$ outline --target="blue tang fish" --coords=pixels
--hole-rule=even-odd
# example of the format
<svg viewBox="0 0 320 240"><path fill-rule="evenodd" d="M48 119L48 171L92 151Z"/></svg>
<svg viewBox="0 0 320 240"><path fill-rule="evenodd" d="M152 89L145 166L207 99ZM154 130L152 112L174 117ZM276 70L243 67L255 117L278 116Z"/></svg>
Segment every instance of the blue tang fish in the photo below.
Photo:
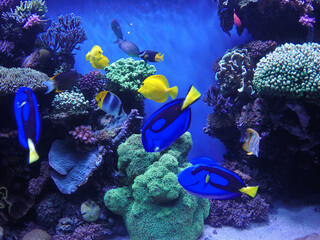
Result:
<svg viewBox="0 0 320 240"><path fill-rule="evenodd" d="M14 101L14 108L15 116L18 128L18 133L19 141L25 149L29 148L29 156L28 160L29 164L38 161L39 157L36 151L35 146L39 139L41 125L40 124L40 116L37 101L35 96L32 90L26 87L22 87L17 90Z"/></svg>
<svg viewBox="0 0 320 240"><path fill-rule="evenodd" d="M140 51L137 45L130 41L125 39L126 40L120 41L118 38L116 42L115 40L115 43L119 43L119 48L128 55L132 57L140 57Z"/></svg>
<svg viewBox="0 0 320 240"><path fill-rule="evenodd" d="M115 40L114 43L120 42L119 41L119 39L123 40L123 34L121 28L121 27L118 21L114 18L115 19L112 19L111 23L111 27L113 31L117 38L116 42Z"/></svg>
<svg viewBox="0 0 320 240"><path fill-rule="evenodd" d="M214 160L204 157L199 157L192 160L191 162L193 166L187 168L181 172L177 176L178 180L182 187L190 193L198 197L203 198L207 198L211 199L222 200L231 199L239 196L244 193L254 198L258 190L258 186L246 186L242 179L238 175L231 171L218 165Z"/></svg>
<svg viewBox="0 0 320 240"><path fill-rule="evenodd" d="M187 131L190 125L191 119L191 110L190 105L200 98L201 94L199 93L197 89L191 86L186 97L181 99L177 99L170 102L165 105L156 111L145 123L142 129L142 142L146 152L151 152L160 151L168 147L175 141L183 134Z"/></svg>

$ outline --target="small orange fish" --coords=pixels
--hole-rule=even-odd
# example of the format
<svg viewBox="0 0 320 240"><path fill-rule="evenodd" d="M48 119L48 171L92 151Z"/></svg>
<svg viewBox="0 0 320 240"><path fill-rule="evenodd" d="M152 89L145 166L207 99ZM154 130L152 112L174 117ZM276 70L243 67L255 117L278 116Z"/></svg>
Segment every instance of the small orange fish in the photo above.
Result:
<svg viewBox="0 0 320 240"><path fill-rule="evenodd" d="M236 15L235 10L234 8L233 20L234 18L234 24L236 27L240 27L241 26L241 22L240 18Z"/></svg>

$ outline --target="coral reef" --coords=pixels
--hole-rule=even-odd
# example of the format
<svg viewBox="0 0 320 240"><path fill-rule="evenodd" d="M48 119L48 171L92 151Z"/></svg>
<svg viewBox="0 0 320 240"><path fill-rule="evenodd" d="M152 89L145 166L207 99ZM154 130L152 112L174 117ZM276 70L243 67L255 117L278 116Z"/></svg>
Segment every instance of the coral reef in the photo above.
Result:
<svg viewBox="0 0 320 240"><path fill-rule="evenodd" d="M86 93L87 92L89 92L91 96L93 96L100 91L105 90L104 87L106 81L106 77L98 70L94 70L86 74L82 77L80 79L78 82L78 88L82 91Z"/></svg>
<svg viewBox="0 0 320 240"><path fill-rule="evenodd" d="M268 216L269 204L266 203L265 200L258 195L253 199L249 199L245 196L232 200L210 200L210 212L209 216L206 220L206 223L214 227L220 227L224 225L234 226L238 228L243 228L247 227L249 223L258 222L263 222L268 220Z"/></svg>
<svg viewBox="0 0 320 240"><path fill-rule="evenodd" d="M39 229L34 229L32 230L25 235L24 236L22 239L23 240L51 240L53 239L52 236L49 235L46 231Z"/></svg>
<svg viewBox="0 0 320 240"><path fill-rule="evenodd" d="M29 182L28 191L34 196L39 196L47 180L49 179L50 175L50 168L48 162L49 161L42 161L41 164L40 169L40 173L39 177L31 179Z"/></svg>
<svg viewBox="0 0 320 240"><path fill-rule="evenodd" d="M41 225L49 227L56 224L61 216L66 205L66 201L61 194L55 193L51 193L53 194L46 195L44 199L38 204L36 208L37 218L38 221Z"/></svg>
<svg viewBox="0 0 320 240"><path fill-rule="evenodd" d="M203 221L207 216L209 209L208 200L197 198L183 190L177 180L177 174L187 162L186 157L192 146L192 142L190 133L185 133L182 137L177 140L169 149L160 153L144 153L140 135L135 134L129 137L126 142L119 146L119 168L121 172L131 178L131 183L127 186L107 191L104 198L105 203L108 208L115 213L123 216L129 233L130 239L151 239L155 238L164 239L194 239L201 235L203 230ZM130 162L129 156L137 156L132 158L133 162ZM132 167L135 163L136 169ZM126 153L122 150L126 148Z"/></svg>
<svg viewBox="0 0 320 240"><path fill-rule="evenodd" d="M219 62L220 69L216 74L216 78L220 87L222 95L236 96L240 93L244 92L251 96L254 92L252 88L251 80L253 75L253 67L250 61L250 58L246 49L235 49L233 50L228 50Z"/></svg>
<svg viewBox="0 0 320 240"><path fill-rule="evenodd" d="M69 91L62 92L56 95L54 98L52 102L52 106L53 108L52 113L47 117L50 119L54 120L65 119L69 118L73 116L83 115L88 113L89 103L81 92L73 91L73 90L69 92Z"/></svg>
<svg viewBox="0 0 320 240"><path fill-rule="evenodd" d="M287 44L282 45L275 49L276 50L260 60L257 65L252 83L257 92L262 95L277 96L282 96L289 99L298 99L305 98L309 101L318 102L319 98L320 90L319 80L320 74L318 66L320 62L319 54L320 52L320 45L316 43L294 44L285 43Z"/></svg>
<svg viewBox="0 0 320 240"><path fill-rule="evenodd" d="M97 167L99 167L102 162L102 156L99 152L98 147L91 151L86 153L82 153L78 151L75 145L72 141L64 140L56 140L52 145L48 156L49 160L49 165L55 170L51 172L51 176L60 191L65 194L70 194L76 191L78 187L86 183L89 177Z"/></svg>
<svg viewBox="0 0 320 240"><path fill-rule="evenodd" d="M87 38L86 34L84 30L81 25L81 18L72 13L70 13L63 16L62 15L58 17L58 23L52 22L50 26L45 33L41 34L40 39L41 44L46 47L52 49L54 53L58 56L57 62L56 73L66 71L72 69L74 65L74 61L73 50L79 50L81 45Z"/></svg>
<svg viewBox="0 0 320 240"><path fill-rule="evenodd" d="M96 240L103 239L104 236L109 235L109 234L105 232L105 231L101 226L100 224L91 223L89 224L85 224L80 226L76 228L73 234L65 235L57 235L53 236L53 239L56 240L72 240L79 239L92 240Z"/></svg>
<svg viewBox="0 0 320 240"><path fill-rule="evenodd" d="M86 144L92 144L96 142L96 139L92 130L91 126L86 126L83 125L76 127L75 130L69 131L69 132L74 138L75 139Z"/></svg>
<svg viewBox="0 0 320 240"><path fill-rule="evenodd" d="M22 86L30 88L35 92L40 91L45 91L47 87L44 85L42 83L51 79L45 74L32 69L26 68L9 68L1 67L0 65L0 96L2 96L14 93Z"/></svg>
<svg viewBox="0 0 320 240"><path fill-rule="evenodd" d="M39 0L32 0L30 1L22 1L20 2L20 6L16 6L14 13L24 19L26 19L33 15L33 14L39 16L44 17L47 11L47 8L45 4L45 1Z"/></svg>
<svg viewBox="0 0 320 240"><path fill-rule="evenodd" d="M240 36L245 27L252 35L254 39L267 40L274 40L282 43L288 40L296 42L311 41L313 37L317 42L320 36L318 31L314 31L314 30L318 17L314 10L319 8L319 2L308 0L304 1L296 0L276 0L268 1L245 0L241 1L218 1L218 15L220 19L220 25L223 31L224 31L230 35L229 31L233 28L233 9L241 21L241 27L237 29Z"/></svg>
<svg viewBox="0 0 320 240"><path fill-rule="evenodd" d="M156 72L155 66L146 64L143 60L136 61L131 58L126 58L128 59L121 58L106 68L108 83L106 89L116 94L122 101L124 108L129 110L132 109L138 109L141 115L144 109L143 100L143 96L137 91L140 87L141 83L148 77Z"/></svg>

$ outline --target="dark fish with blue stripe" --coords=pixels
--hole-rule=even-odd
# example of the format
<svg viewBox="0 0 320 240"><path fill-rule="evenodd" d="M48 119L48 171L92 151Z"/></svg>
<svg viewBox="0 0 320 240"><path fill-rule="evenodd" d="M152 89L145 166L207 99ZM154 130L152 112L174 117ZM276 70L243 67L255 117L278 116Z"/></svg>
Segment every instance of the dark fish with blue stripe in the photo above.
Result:
<svg viewBox="0 0 320 240"><path fill-rule="evenodd" d="M111 23L111 27L113 31L117 38L117 40L113 42L115 43L119 42L119 38L120 39L122 40L123 38L123 34L121 28L121 27L118 21L114 18L115 19L112 19Z"/></svg>
<svg viewBox="0 0 320 240"><path fill-rule="evenodd" d="M239 196L242 194L246 194L254 198L258 190L258 186L247 186L239 176L233 172L227 169L220 166L213 160L209 158L204 157L200 157L192 160L191 162L193 166L187 168L178 174L178 180L182 187L190 193L198 197L205 198L221 200L231 199Z"/></svg>
<svg viewBox="0 0 320 240"><path fill-rule="evenodd" d="M19 141L24 148L29 150L29 156L28 160L29 164L38 161L39 157L36 151L35 146L39 139L41 126L40 123L40 116L37 101L35 96L33 92L30 88L22 87L17 90L14 101L14 108L15 116L18 128L18 135Z"/></svg>
<svg viewBox="0 0 320 240"><path fill-rule="evenodd" d="M105 112L110 115L117 116L124 112L123 111L122 103L118 96L108 91L102 91L96 95L96 100L98 103L99 108L103 110Z"/></svg>
<svg viewBox="0 0 320 240"><path fill-rule="evenodd" d="M200 98L201 94L199 93L197 89L191 86L186 97L181 99L177 99L170 102L165 105L159 109L147 120L142 129L142 141L144 148L146 152L151 152L160 151L168 147L175 141L183 134L187 131L190 125L191 119L191 110L190 105Z"/></svg>

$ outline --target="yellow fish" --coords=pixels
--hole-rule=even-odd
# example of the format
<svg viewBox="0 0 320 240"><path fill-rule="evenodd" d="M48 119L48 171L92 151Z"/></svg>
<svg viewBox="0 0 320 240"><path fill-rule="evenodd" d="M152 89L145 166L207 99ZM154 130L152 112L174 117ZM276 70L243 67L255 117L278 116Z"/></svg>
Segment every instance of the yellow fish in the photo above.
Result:
<svg viewBox="0 0 320 240"><path fill-rule="evenodd" d="M178 87L176 86L170 88L167 79L162 75L154 75L145 79L141 85L142 85L138 91L140 93L145 97L149 99L151 99L157 102L161 103L165 102L168 98L168 95L170 95L172 99L175 99L177 95L178 91Z"/></svg>
<svg viewBox="0 0 320 240"><path fill-rule="evenodd" d="M260 139L261 139L259 135L254 129L248 128L247 127L246 134L246 140L242 147L247 153L249 155L256 155L258 158L259 147Z"/></svg>
<svg viewBox="0 0 320 240"><path fill-rule="evenodd" d="M109 59L101 53L103 53L103 52L100 46L96 45L91 49L91 51L86 54L86 60L91 62L92 67L93 67L97 69L103 69L107 66L109 66Z"/></svg>

